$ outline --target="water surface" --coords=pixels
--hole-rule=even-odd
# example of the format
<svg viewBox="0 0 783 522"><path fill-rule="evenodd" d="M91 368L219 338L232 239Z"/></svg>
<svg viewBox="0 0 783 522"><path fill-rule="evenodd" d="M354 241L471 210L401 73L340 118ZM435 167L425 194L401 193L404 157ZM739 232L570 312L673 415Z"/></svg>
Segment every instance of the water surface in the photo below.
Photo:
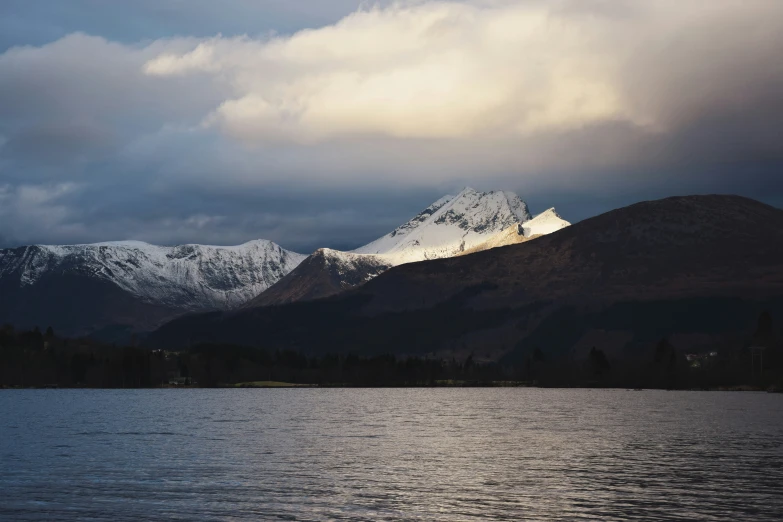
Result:
<svg viewBox="0 0 783 522"><path fill-rule="evenodd" d="M60 390L0 390L0 520L191 520L664 520L779 521L783 512L783 395L752 393L514 389L411 389Z"/></svg>

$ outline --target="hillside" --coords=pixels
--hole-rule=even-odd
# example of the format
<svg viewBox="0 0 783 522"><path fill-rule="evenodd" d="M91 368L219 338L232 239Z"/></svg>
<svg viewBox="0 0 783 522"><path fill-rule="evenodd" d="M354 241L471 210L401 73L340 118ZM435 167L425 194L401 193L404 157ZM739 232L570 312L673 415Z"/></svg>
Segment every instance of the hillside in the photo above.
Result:
<svg viewBox="0 0 783 522"><path fill-rule="evenodd" d="M177 320L160 329L150 340L157 345L173 346L206 338L271 348L292 347L314 352L341 351L445 354L478 352L489 358L519 357L538 346L554 353L576 353L594 339L625 352L642 349L660 336L681 336L683 346L701 342L725 342L727 336L738 335L752 324L762 309L783 310L783 211L745 198L730 196L690 196L646 202L619 209L525 243L488 250L470 255L397 266L350 293L322 301Z"/></svg>

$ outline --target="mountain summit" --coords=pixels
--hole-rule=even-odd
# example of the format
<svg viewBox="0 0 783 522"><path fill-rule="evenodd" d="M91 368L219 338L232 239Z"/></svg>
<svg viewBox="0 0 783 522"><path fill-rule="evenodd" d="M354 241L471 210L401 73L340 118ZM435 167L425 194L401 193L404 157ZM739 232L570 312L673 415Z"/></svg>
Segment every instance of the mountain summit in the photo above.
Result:
<svg viewBox="0 0 783 522"><path fill-rule="evenodd" d="M539 235L550 233L570 225L552 209L532 219L527 205L517 194L505 191L479 192L471 188L466 188L456 196L448 195L439 199L410 220L384 236L351 252L318 251L272 287L248 303L245 308L282 304L300 300L310 300L333 295L365 283L393 266L419 261L446 258L499 246L518 243Z"/></svg>
<svg viewBox="0 0 783 522"><path fill-rule="evenodd" d="M527 204L512 192L498 191L483 193L470 188L466 188L455 196L445 196L428 207L418 215L388 234L352 252L360 254L378 254L387 257L391 263L396 264L454 256L484 241L490 236L499 232L514 224L528 222L531 218Z"/></svg>

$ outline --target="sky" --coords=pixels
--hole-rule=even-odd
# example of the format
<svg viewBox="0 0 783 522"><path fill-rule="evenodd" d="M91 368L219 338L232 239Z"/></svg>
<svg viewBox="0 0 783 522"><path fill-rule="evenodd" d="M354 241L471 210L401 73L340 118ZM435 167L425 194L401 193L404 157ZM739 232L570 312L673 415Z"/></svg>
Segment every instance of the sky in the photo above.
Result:
<svg viewBox="0 0 783 522"><path fill-rule="evenodd" d="M350 0L220 0L5 0L0 3L0 248L37 243L60 244L132 239L167 245L184 243L237 244L261 237L306 254L319 247L351 249L385 234L440 197L468 186L481 190L512 190L525 199L535 213L553 206L572 222L638 201L682 194L737 193L783 207L783 3L775 0L706 0L638 2L603 0L493 0L377 2Z"/></svg>

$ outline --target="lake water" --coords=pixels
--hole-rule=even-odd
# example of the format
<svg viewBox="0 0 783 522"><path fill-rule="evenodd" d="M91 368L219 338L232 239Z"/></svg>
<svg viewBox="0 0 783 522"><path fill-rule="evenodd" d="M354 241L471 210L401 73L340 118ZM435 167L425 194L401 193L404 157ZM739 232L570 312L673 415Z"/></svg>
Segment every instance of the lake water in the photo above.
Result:
<svg viewBox="0 0 783 522"><path fill-rule="evenodd" d="M236 390L0 390L0 520L189 520L681 520L780 521L783 517L783 395L757 393L512 389L240 389Z"/></svg>

